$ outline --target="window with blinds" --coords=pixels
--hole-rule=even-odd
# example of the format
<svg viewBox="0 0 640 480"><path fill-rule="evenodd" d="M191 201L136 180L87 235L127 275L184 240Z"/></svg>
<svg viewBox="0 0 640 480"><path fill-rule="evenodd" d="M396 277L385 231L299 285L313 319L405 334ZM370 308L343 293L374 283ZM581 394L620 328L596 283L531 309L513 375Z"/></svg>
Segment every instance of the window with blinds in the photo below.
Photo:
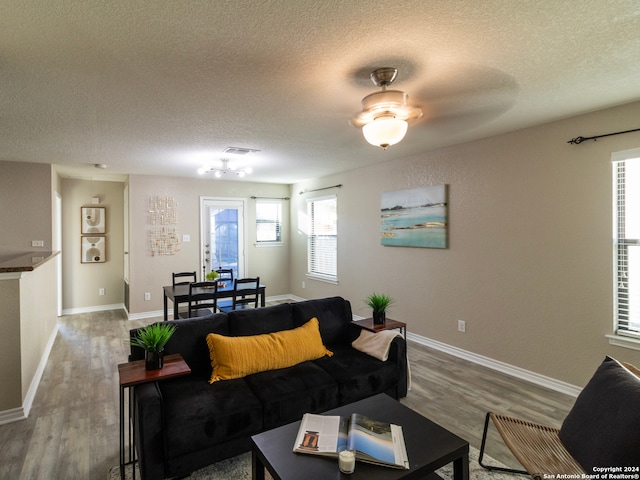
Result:
<svg viewBox="0 0 640 480"><path fill-rule="evenodd" d="M614 235L615 315L616 333L622 335L640 337L640 158L629 158L613 162L614 194Z"/></svg>
<svg viewBox="0 0 640 480"><path fill-rule="evenodd" d="M308 275L331 281L337 281L337 196L331 196L311 199L307 200L307 211L309 222L308 251Z"/></svg>
<svg viewBox="0 0 640 480"><path fill-rule="evenodd" d="M281 223L282 213L282 202L279 200L264 200L258 199L256 202L256 239L257 243L262 245L271 244L280 244L282 241L282 227Z"/></svg>

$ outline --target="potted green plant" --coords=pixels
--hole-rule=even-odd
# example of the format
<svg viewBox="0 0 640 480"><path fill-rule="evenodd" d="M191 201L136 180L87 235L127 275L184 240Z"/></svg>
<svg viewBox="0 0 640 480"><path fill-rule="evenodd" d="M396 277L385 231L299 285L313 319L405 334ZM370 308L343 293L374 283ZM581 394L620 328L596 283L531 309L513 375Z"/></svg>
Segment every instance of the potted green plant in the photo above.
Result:
<svg viewBox="0 0 640 480"><path fill-rule="evenodd" d="M160 369L163 365L164 348L176 329L175 325L160 323L156 323L146 327L140 328L130 341L131 345L139 347L145 350L145 368L148 370Z"/></svg>
<svg viewBox="0 0 640 480"><path fill-rule="evenodd" d="M211 271L205 275L205 279L210 282L212 282L217 281L215 280L219 278L219 275L217 271L213 270Z"/></svg>
<svg viewBox="0 0 640 480"><path fill-rule="evenodd" d="M395 301L388 295L384 294L372 293L367 297L366 302L367 305L372 308L373 312L373 324L384 324L386 319L386 309Z"/></svg>

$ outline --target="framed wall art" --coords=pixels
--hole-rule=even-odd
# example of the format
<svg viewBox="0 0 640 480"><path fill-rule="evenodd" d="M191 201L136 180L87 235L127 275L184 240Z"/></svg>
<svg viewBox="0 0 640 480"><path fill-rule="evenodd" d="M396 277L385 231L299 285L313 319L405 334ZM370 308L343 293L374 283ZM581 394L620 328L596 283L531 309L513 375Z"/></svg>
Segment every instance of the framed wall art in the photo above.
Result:
<svg viewBox="0 0 640 480"><path fill-rule="evenodd" d="M81 239L81 263L102 263L106 262L106 236L83 236Z"/></svg>
<svg viewBox="0 0 640 480"><path fill-rule="evenodd" d="M380 235L382 245L392 246L436 248L448 248L448 232L447 185L436 186L424 187L382 193L381 206L381 230Z"/></svg>
<svg viewBox="0 0 640 480"><path fill-rule="evenodd" d="M102 234L106 233L106 207L81 207L81 234Z"/></svg>

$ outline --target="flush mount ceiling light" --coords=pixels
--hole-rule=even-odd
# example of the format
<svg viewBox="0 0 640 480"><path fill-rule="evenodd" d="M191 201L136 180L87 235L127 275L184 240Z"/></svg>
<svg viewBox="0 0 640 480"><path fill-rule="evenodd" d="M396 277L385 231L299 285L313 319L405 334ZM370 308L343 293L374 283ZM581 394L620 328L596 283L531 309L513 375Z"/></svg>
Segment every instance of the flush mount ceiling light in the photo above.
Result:
<svg viewBox="0 0 640 480"><path fill-rule="evenodd" d="M227 174L231 174L235 175L239 177L243 177L247 174L253 173L250 167L239 169L234 165L229 163L229 159L221 158L222 167L203 167L198 170L198 173L202 175L208 173L213 173L216 178L219 178Z"/></svg>
<svg viewBox="0 0 640 480"><path fill-rule="evenodd" d="M362 100L363 111L351 120L351 124L356 127L362 127L364 138L372 145L382 147L385 151L389 146L400 142L406 134L409 122L422 117L422 110L418 107L413 107L407 104L408 95L404 91L386 89L397 77L397 68L386 68L375 69L370 75L372 82L383 90L366 96Z"/></svg>

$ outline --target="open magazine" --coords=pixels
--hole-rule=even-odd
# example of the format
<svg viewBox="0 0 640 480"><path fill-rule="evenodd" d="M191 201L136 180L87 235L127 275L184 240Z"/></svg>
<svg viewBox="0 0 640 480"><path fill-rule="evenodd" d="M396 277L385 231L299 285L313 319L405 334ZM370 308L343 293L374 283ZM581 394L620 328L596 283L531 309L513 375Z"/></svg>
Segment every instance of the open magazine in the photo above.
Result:
<svg viewBox="0 0 640 480"><path fill-rule="evenodd" d="M293 449L294 452L337 457L339 451L346 447L356 452L356 460L401 469L409 469L409 465L404 438L401 426L378 421L356 413L347 419L337 416L320 415L307 413L303 416Z"/></svg>

